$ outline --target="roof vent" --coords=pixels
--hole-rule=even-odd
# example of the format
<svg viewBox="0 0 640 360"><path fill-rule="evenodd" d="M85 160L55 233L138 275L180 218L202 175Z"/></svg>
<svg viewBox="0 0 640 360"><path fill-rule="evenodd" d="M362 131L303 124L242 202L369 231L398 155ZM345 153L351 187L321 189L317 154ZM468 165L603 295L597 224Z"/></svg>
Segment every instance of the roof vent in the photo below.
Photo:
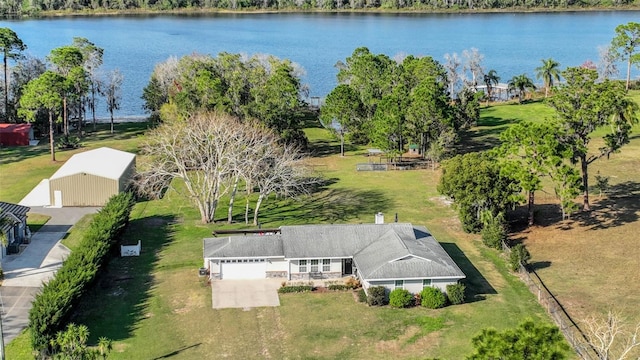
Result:
<svg viewBox="0 0 640 360"><path fill-rule="evenodd" d="M384 224L384 217L383 213L379 212L375 214L375 224Z"/></svg>

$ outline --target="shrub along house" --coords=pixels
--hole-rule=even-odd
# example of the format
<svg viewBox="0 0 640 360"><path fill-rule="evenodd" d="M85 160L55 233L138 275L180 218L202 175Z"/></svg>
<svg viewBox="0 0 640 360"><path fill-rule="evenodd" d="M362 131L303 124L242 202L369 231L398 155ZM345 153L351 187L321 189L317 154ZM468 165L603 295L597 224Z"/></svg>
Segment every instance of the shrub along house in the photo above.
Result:
<svg viewBox="0 0 640 360"><path fill-rule="evenodd" d="M250 235L204 239L204 266L208 271L210 279L241 279L282 278L288 280L330 279L353 275L361 281L365 290L371 286L383 286L390 291L396 288L403 288L413 293L419 292L426 286L434 286L446 292L446 285L457 283L466 276L426 228L406 223L390 223L386 224L363 224L284 226L269 235Z"/></svg>

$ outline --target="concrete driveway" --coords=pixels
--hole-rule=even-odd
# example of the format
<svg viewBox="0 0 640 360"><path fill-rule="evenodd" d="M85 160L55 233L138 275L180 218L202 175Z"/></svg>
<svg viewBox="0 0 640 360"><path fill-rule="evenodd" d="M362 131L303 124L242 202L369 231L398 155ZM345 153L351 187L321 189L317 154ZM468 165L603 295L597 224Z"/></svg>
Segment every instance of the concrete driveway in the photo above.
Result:
<svg viewBox="0 0 640 360"><path fill-rule="evenodd" d="M2 319L6 344L15 337L28 325L28 313L35 295L46 282L53 278L57 270L68 256L71 251L59 242L75 223L86 214L95 213L99 208L94 207L62 208L54 208L32 207L31 212L51 216L50 220L37 232L32 235L31 242L21 254L5 256L2 260L2 266L5 278L0 289L0 299L2 303Z"/></svg>
<svg viewBox="0 0 640 360"><path fill-rule="evenodd" d="M215 280L211 282L212 294L212 304L214 309L235 308L241 308L248 309L258 307L271 307L280 306L277 290L281 285L282 279L257 279L255 280Z"/></svg>

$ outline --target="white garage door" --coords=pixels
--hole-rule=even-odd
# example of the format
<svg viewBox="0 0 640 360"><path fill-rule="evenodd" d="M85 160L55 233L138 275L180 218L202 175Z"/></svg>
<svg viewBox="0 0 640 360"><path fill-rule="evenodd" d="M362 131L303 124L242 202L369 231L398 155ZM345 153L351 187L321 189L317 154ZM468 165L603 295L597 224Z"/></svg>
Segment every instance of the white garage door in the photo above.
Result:
<svg viewBox="0 0 640 360"><path fill-rule="evenodd" d="M252 259L248 260L237 260L237 262L231 262L227 260L221 264L221 279L262 279L266 278L266 261L263 259Z"/></svg>

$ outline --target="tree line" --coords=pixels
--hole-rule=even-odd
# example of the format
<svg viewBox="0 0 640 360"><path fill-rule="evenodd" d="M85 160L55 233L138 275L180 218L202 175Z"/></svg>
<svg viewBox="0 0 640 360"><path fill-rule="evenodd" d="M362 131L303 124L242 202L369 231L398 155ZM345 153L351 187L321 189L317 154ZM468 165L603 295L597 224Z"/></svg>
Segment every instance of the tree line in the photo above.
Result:
<svg viewBox="0 0 640 360"><path fill-rule="evenodd" d="M302 124L299 112L303 107L302 97L307 90L300 80L303 69L289 60L283 60L271 55L257 54L249 57L239 54L221 53L216 57L209 55L194 54L185 56L179 59L172 57L161 63L157 64L143 93L144 107L152 113L152 117L164 120L184 119L197 112L216 111L226 113L241 120L258 119L261 123L281 136L284 142L297 144L303 148L306 146L306 137L302 131Z"/></svg>
<svg viewBox="0 0 640 360"><path fill-rule="evenodd" d="M483 239L489 246L501 248L500 239L506 239L505 214L509 208L524 201L528 204L528 225L534 225L535 192L542 189L543 178L550 181L559 200L563 219L571 215L578 207L573 200L582 192L582 210L590 211L589 186L589 166L598 159L607 158L628 143L632 126L638 122L638 104L628 97L629 76L625 82L604 78L589 64L558 71L559 64L548 58L537 71L545 83L545 103L556 111L554 117L545 121L523 122L513 125L500 135L500 146L485 152L459 155L443 163L443 174L439 187L440 192L454 199L464 230L471 232L483 232ZM627 64L638 63L637 54L640 44L640 24L631 22L617 27L612 47L617 53L618 58L626 60ZM602 144L596 149L590 144L595 136L600 137ZM553 85L553 80L562 79L564 83ZM493 238L485 240L485 235Z"/></svg>
<svg viewBox="0 0 640 360"><path fill-rule="evenodd" d="M633 6L634 0L477 0L32 0L28 1L16 0L4 0L0 5L0 15L27 16L36 16L45 11L54 11L67 10L72 11L95 10L128 10L139 9L158 10L193 9L258 10L262 9L277 10L349 10L362 9L385 10L401 10L399 9L426 11L439 10L455 10L514 9L518 10L536 8L546 9L603 8Z"/></svg>
<svg viewBox="0 0 640 360"><path fill-rule="evenodd" d="M372 54L366 47L356 49L344 62L337 62L339 85L330 92L320 110L320 119L325 126L340 135L343 143L345 139L357 144L371 144L394 156L403 154L407 144L418 144L422 153L436 161L453 149L460 132L474 125L479 115L478 95L468 86L453 94L449 92L449 76L444 66L429 56L418 58L411 56L394 60L383 54Z"/></svg>
<svg viewBox="0 0 640 360"><path fill-rule="evenodd" d="M290 61L260 54L249 57L238 54L222 53L216 56L193 54L178 59L173 56L161 63L157 64L143 93L144 106L161 125L147 133L147 140L141 149L147 160L140 164L135 186L142 195L153 198L161 197L168 186L192 201L199 210L203 224L213 222L222 197L228 197L227 222L233 222L234 206L238 197L242 196L245 201L244 223L249 223L251 207L254 227L259 225L259 210L270 195L293 197L308 191L309 186L317 182L305 165L302 151L307 147L307 139L302 129L302 96L307 90L300 80L302 68Z"/></svg>
<svg viewBox="0 0 640 360"><path fill-rule="evenodd" d="M51 156L55 162L55 147L54 134L59 127L64 136L59 141L58 145L64 147L77 145L77 139L70 136L75 125L79 139L83 136L83 124L89 118L88 111L95 127L96 121L96 109L100 98L103 98L111 119L111 132L113 132L114 111L118 109L120 105L123 77L117 69L105 73L101 71L104 50L85 38L74 37L72 44L53 49L45 60L23 54L27 46L10 28L0 28L0 49L3 55L3 68L2 107L0 111L0 121L12 123L25 121L35 123L39 129L48 127ZM10 70L8 65L9 59L17 63Z"/></svg>

